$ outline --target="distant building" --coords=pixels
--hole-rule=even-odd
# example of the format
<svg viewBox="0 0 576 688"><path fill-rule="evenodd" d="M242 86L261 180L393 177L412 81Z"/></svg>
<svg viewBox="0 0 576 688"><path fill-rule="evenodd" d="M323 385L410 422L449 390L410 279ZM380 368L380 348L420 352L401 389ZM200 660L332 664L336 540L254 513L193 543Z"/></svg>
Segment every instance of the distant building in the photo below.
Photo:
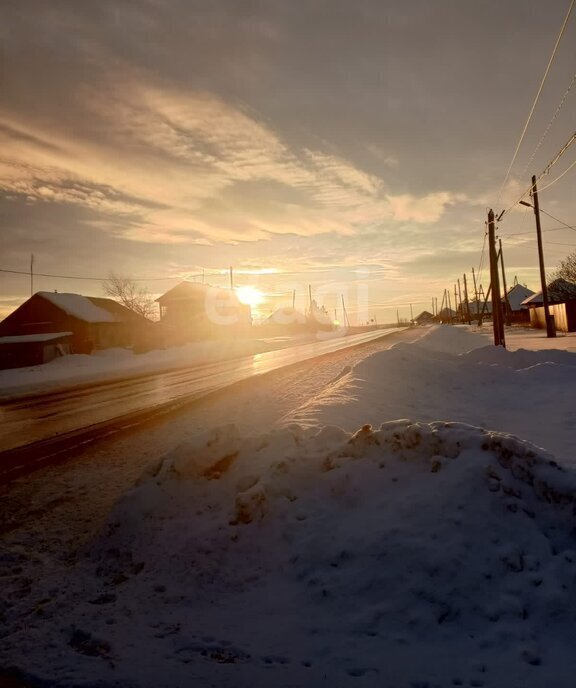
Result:
<svg viewBox="0 0 576 688"><path fill-rule="evenodd" d="M418 325L421 325L431 323L434 321L434 315L428 311L424 310L414 318L413 322Z"/></svg>
<svg viewBox="0 0 576 688"><path fill-rule="evenodd" d="M558 331L571 332L576 331L576 284L560 278L551 282L547 287L550 314L554 316L555 326ZM541 291L525 299L521 304L529 309L530 315L530 323L533 327L546 329L546 325L542 294Z"/></svg>
<svg viewBox="0 0 576 688"><path fill-rule="evenodd" d="M283 335L301 333L309 330L307 319L303 312L291 307L279 307L272 314L263 321L259 327L265 329L265 334L270 336L277 335Z"/></svg>
<svg viewBox="0 0 576 688"><path fill-rule="evenodd" d="M452 322L456 319L457 315L455 311L451 309L446 307L440 311L435 317L435 320L444 323L448 323Z"/></svg>
<svg viewBox="0 0 576 688"><path fill-rule="evenodd" d="M522 304L525 300L534 294L534 292L521 284L517 284L507 291L506 298L503 303L505 310L509 305L508 318L509 322L517 324L527 324L531 321L528 307Z"/></svg>
<svg viewBox="0 0 576 688"><path fill-rule="evenodd" d="M15 365L32 365L29 361L42 362L64 353L89 353L94 349L131 346L153 325L150 321L110 299L84 296L79 294L69 293L37 292L0 323L0 358L11 361L11 368Z"/></svg>
<svg viewBox="0 0 576 688"><path fill-rule="evenodd" d="M222 289L203 284L183 281L157 299L160 309L160 325L164 338L171 343L183 342L201 339L211 339L229 336L236 336L249 333L252 321L250 307L240 302L235 291L231 289Z"/></svg>

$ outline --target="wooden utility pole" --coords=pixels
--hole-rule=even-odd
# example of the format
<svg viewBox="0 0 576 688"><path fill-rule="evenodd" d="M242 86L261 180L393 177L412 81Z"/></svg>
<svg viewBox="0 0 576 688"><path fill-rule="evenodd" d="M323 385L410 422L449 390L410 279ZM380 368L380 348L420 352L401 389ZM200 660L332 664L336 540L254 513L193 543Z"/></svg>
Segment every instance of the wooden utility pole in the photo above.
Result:
<svg viewBox="0 0 576 688"><path fill-rule="evenodd" d="M458 307L457 294L456 285L454 285L454 297L455 309L457 315L458 313ZM456 314L456 318L457 320L457 316Z"/></svg>
<svg viewBox="0 0 576 688"><path fill-rule="evenodd" d="M230 285L230 287L231 291L234 287L233 280L233 270L232 266L230 266L229 271Z"/></svg>
<svg viewBox="0 0 576 688"><path fill-rule="evenodd" d="M309 283L308 288L309 286L308 292L309 290L309 310L310 316L312 313L312 295L311 286Z"/></svg>
<svg viewBox="0 0 576 688"><path fill-rule="evenodd" d="M464 273L463 276L464 292L466 308L466 313L468 325L471 325L471 318L469 302L467 286L467 282L466 273Z"/></svg>
<svg viewBox="0 0 576 688"><path fill-rule="evenodd" d="M410 304L411 321L412 325L414 321L413 314L412 304Z"/></svg>
<svg viewBox="0 0 576 688"><path fill-rule="evenodd" d="M344 318L344 322L347 327L350 327L350 325L347 313L345 306L344 297L342 293L341 295L341 299L343 314Z"/></svg>
<svg viewBox="0 0 576 688"><path fill-rule="evenodd" d="M436 298L432 297L432 315L435 316L435 299Z"/></svg>
<svg viewBox="0 0 576 688"><path fill-rule="evenodd" d="M506 283L504 263L501 238L499 241L499 253L502 275L504 292L505 304L505 321L507 326L511 326L511 309L508 296Z"/></svg>
<svg viewBox="0 0 576 688"><path fill-rule="evenodd" d="M459 278L457 279L458 289L459 301L460 305L461 317L461 321L464 322L464 310L462 304L462 300L461 289L460 280Z"/></svg>
<svg viewBox="0 0 576 688"><path fill-rule="evenodd" d="M500 294L499 273L497 256L495 242L495 234L494 211L490 209L488 215L489 256L490 260L490 284L492 295L492 314L493 322L494 344L497 346L505 346L503 321Z"/></svg>
<svg viewBox="0 0 576 688"><path fill-rule="evenodd" d="M292 296L292 307L293 311L295 309L295 305L296 291L297 290L293 289Z"/></svg>
<svg viewBox="0 0 576 688"><path fill-rule="evenodd" d="M30 295L33 296L34 292L33 280L34 274L33 276L34 255L35 254L31 254L30 257Z"/></svg>
<svg viewBox="0 0 576 688"><path fill-rule="evenodd" d="M551 338L556 336L555 326L550 314L544 263L543 250L541 234L540 213L537 187L536 176L532 176L532 189L531 194L534 202L533 206L536 220L537 237L542 296L546 323L547 337Z"/></svg>
<svg viewBox="0 0 576 688"><path fill-rule="evenodd" d="M482 324L481 323L479 316L479 296L474 268L473 266L472 269L472 273L474 286L476 310L476 314L478 317L478 325Z"/></svg>
<svg viewBox="0 0 576 688"><path fill-rule="evenodd" d="M451 299L449 290L448 289L446 290L448 307L449 319L451 325L453 323L453 319L451 303Z"/></svg>

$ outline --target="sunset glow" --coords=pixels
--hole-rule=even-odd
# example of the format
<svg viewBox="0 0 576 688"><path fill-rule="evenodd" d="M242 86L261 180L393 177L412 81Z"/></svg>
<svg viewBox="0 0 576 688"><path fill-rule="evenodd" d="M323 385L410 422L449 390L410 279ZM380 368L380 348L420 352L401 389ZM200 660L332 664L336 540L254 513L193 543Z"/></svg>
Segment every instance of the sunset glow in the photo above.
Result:
<svg viewBox="0 0 576 688"><path fill-rule="evenodd" d="M264 294L258 289L252 286L240 286L235 289L237 295L240 302L251 307L255 307L263 303L265 299Z"/></svg>

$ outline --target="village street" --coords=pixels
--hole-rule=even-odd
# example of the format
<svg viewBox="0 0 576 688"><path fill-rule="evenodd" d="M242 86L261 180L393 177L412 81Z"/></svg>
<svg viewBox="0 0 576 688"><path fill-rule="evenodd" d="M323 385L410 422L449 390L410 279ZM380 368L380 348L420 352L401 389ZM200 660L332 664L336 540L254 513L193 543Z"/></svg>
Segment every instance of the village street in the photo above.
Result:
<svg viewBox="0 0 576 688"><path fill-rule="evenodd" d="M333 685L426 685L465 685L539 688L543 683L570 688L575 666L569 640L575 616L573 539L569 517L574 489L574 337L547 341L541 332L508 331L508 350L491 345L491 328L435 326L413 329L246 380L171 413L78 449L65 461L45 466L0 486L3 509L0 556L6 587L0 602L4 623L0 665L18 688L37 685L77 686L81 683L173 688L188 685L191 675L200 686L318 686L326 675Z"/></svg>
<svg viewBox="0 0 576 688"><path fill-rule="evenodd" d="M0 468L1 482L10 481L0 487L0 493L3 504L3 529L47 519L57 525L60 534L68 529L72 539L87 532L83 528L89 523L92 530L121 493L131 485L152 461L195 434L224 423L234 423L244 432L256 432L260 426L273 423L303 404L311 400L344 371L375 352L386 349L400 341L411 341L422 335L421 329L390 332L384 337L362 345L330 352L335 346L335 341L315 344L328 352L320 358L311 358L299 364L290 365L290 357L294 362L294 353L284 350L267 353L256 373L248 378L246 367L257 365L251 357L242 369L235 360L221 364L229 373L228 384L245 379L231 390L210 394L211 389L204 389L205 398L195 397L160 415L151 412L144 422L133 424L116 434L104 430L89 437L95 443L88 447L77 441L72 453L63 453L64 461L51 467L52 458L48 458L46 466L31 473L27 467L24 478L12 480L14 460ZM72 423L77 417L72 406L63 421ZM99 399L98 409L108 410L105 400ZM33 464L40 464L24 452L24 458ZM122 394L123 404L130 403L128 394ZM94 490L93 485L100 485L103 489ZM232 378L235 369L239 377ZM113 396L106 401L112 405ZM163 386L164 394L170 391ZM265 370L275 370L268 375Z"/></svg>

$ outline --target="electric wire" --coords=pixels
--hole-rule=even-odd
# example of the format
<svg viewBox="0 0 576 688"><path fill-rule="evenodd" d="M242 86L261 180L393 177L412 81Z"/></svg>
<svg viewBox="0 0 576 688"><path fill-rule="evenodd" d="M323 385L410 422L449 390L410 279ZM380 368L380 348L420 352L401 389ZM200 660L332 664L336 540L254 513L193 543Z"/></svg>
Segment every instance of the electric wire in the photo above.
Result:
<svg viewBox="0 0 576 688"><path fill-rule="evenodd" d="M46 277L62 279L82 280L91 281L106 281L110 279L110 276L106 277L93 277L66 275L49 274L47 273L33 272L34 277ZM154 277L146 278L142 277L134 278L128 278L132 281L163 281L188 279L192 277L203 277L202 273L199 274L176 277ZM0 268L0 273L5 273L26 275L30 275L30 270L26 271L14 270ZM205 275L206 276L221 276L226 273L214 273Z"/></svg>
<svg viewBox="0 0 576 688"><path fill-rule="evenodd" d="M538 90L514 153L498 195L498 201L501 197L505 186L508 180L510 173L515 162L520 148L533 115L545 82L557 52L557 50L563 35L569 19L575 4L576 0L571 0L571 3L563 23L555 45Z"/></svg>
<svg viewBox="0 0 576 688"><path fill-rule="evenodd" d="M570 147L576 140L576 132L574 132L570 138L562 147L550 162L536 178L535 182L530 184L528 188L523 193L512 205L502 212L501 217L510 211L514 207L520 203L520 202L526 195L531 194L535 187L542 177L549 173L551 169L561 158ZM574 165L572 165L546 187L547 188L560 179Z"/></svg>
<svg viewBox="0 0 576 688"><path fill-rule="evenodd" d="M560 175L550 182L545 186L540 188L538 192L541 192L549 188L567 174L576 164L576 160L574 160L570 166L565 170Z"/></svg>
<svg viewBox="0 0 576 688"><path fill-rule="evenodd" d="M542 145L552 126L563 106L576 80L576 72L572 78L571 82L565 92L562 98L539 141L520 175L520 179L524 177L536 154Z"/></svg>

